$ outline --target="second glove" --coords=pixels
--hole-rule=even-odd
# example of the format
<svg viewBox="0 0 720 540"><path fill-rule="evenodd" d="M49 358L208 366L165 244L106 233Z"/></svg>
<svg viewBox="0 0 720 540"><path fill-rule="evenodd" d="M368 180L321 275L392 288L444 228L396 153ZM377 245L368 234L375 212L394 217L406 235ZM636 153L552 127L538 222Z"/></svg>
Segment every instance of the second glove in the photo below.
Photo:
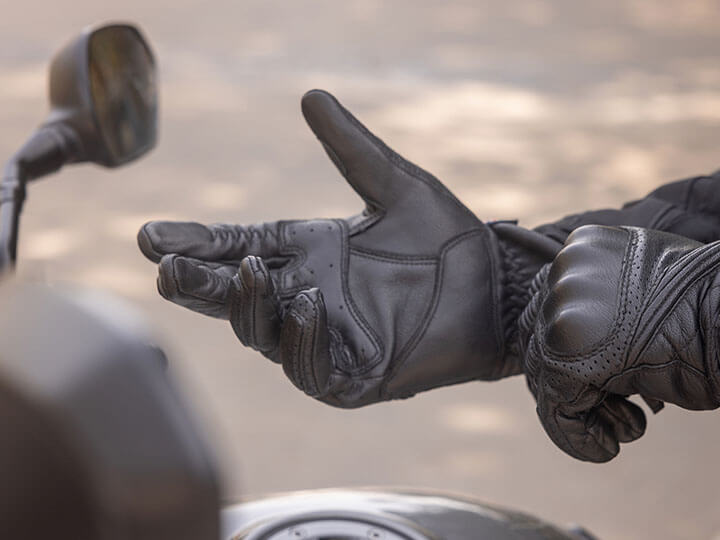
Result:
<svg viewBox="0 0 720 540"><path fill-rule="evenodd" d="M537 401L537 412L549 436L562 450L581 460L603 462L613 458L619 452L619 443L632 441L643 434L645 427L644 412L625 397L635 394L693 409L711 409L720 406L720 370L718 350L718 324L720 320L720 241L704 245L683 237L647 229L586 226L574 231L554 261L539 273L534 285L535 293L520 321L528 384Z"/></svg>

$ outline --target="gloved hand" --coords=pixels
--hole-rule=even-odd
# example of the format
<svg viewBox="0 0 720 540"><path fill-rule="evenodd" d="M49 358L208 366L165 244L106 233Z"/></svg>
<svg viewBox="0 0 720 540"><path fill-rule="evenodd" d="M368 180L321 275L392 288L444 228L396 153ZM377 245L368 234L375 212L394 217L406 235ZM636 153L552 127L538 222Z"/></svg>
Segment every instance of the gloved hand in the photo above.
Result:
<svg viewBox="0 0 720 540"><path fill-rule="evenodd" d="M539 272L531 288L534 295L520 319L520 332L528 384L537 401L537 412L548 435L562 450L581 460L603 462L612 459L619 451L619 443L635 440L643 434L646 422L643 411L625 397L635 394L675 404L688 409L712 409L720 406L720 372L717 330L720 314L720 241L704 245L684 237L640 228L585 226L574 231L554 261Z"/></svg>
<svg viewBox="0 0 720 540"><path fill-rule="evenodd" d="M158 290L165 298L201 313L228 319L241 342L282 365L289 379L307 394L339 407L355 407L378 401L411 396L421 390L476 379L494 379L521 372L521 361L506 354L505 336L515 330L520 307L512 298L518 290L524 294L532 275L527 275L524 283L507 283L516 278L508 263L532 274L556 253L561 244L506 222L498 226L512 238L512 254L505 254L497 235L454 197L436 178L400 157L367 130L327 92L311 91L301 100L304 117L345 179L367 204L364 212L351 218L277 222L253 226L150 222L139 231L138 240L143 254L159 264Z"/></svg>
<svg viewBox="0 0 720 540"><path fill-rule="evenodd" d="M229 319L240 341L282 365L291 382L310 395L336 406L355 407L382 400L408 397L421 390L475 379L492 380L523 371L517 352L517 318L529 301L528 288L537 271L557 253L569 229L601 218L611 223L672 225L667 216L697 215L686 203L697 189L676 189L670 198L646 198L621 210L573 216L532 232L507 222L483 224L434 177L400 157L375 137L329 94L315 90L303 97L302 107L306 120L344 177L367 204L364 213L347 219L288 221L251 226L150 222L139 231L138 242L144 254L159 265L158 289L165 298L203 314Z"/></svg>

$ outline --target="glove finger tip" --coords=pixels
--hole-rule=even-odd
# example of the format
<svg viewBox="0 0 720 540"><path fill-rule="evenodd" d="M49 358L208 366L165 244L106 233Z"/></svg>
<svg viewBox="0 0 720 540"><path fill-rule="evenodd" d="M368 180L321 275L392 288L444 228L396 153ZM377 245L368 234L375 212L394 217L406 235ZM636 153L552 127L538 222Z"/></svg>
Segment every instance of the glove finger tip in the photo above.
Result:
<svg viewBox="0 0 720 540"><path fill-rule="evenodd" d="M601 412L605 419L606 423L612 427L618 440L623 443L631 442L640 438L645 432L647 424L646 416L640 407L625 398L618 396L613 396L605 400L603 404Z"/></svg>
<svg viewBox="0 0 720 540"><path fill-rule="evenodd" d="M315 120L316 113L325 111L331 107L338 104L337 100L333 95L326 91L321 89L311 89L304 94L301 100L301 109L308 122Z"/></svg>
<svg viewBox="0 0 720 540"><path fill-rule="evenodd" d="M153 262L159 263L163 255L156 247L152 237L152 230L156 222L154 220L146 223L138 230L137 237L137 243L140 250L144 256Z"/></svg>
<svg viewBox="0 0 720 540"><path fill-rule="evenodd" d="M158 290L163 297L174 302L180 296L181 292L178 281L177 270L177 261L182 258L175 254L162 255L158 263L158 276L157 280L158 286Z"/></svg>
<svg viewBox="0 0 720 540"><path fill-rule="evenodd" d="M614 432L607 424L602 417L597 414L594 409L588 412L570 417L558 414L554 422L546 424L546 431L555 444L566 453L579 460L596 463L608 462L617 456L620 450L620 446Z"/></svg>

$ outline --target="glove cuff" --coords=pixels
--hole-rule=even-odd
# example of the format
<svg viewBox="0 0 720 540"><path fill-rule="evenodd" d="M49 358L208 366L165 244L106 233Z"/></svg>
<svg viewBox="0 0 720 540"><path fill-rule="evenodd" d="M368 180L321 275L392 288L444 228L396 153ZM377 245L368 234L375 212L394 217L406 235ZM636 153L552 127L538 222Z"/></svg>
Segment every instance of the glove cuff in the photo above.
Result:
<svg viewBox="0 0 720 540"><path fill-rule="evenodd" d="M543 235L508 222L496 222L489 225L495 233L499 243L502 274L501 289L501 321L505 346L505 364L516 366L510 374L518 374L523 372L518 323L520 317L532 298L531 285L540 269L552 260L562 246L560 243Z"/></svg>

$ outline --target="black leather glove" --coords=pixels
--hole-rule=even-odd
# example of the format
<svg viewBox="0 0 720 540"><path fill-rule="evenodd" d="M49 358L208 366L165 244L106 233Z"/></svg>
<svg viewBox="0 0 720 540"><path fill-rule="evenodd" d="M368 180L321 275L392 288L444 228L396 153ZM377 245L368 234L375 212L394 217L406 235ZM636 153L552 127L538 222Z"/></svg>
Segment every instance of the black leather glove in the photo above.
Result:
<svg viewBox="0 0 720 540"><path fill-rule="evenodd" d="M515 334L517 316L524 305L512 300L518 291L524 294L532 276L561 246L544 236L504 222L497 227L512 238L502 242L513 249L507 256L491 226L482 223L434 177L400 157L367 130L327 92L311 91L301 101L305 118L346 180L366 203L366 211L352 218L287 221L250 226L157 222L146 223L137 236L142 252L159 265L158 289L165 298L201 313L229 320L240 341L282 365L288 377L301 390L334 406L355 407L382 400L408 397L421 390L476 379L495 379L523 371L518 357L507 355L506 335ZM508 265L523 269L525 282L508 284L515 277Z"/></svg>
<svg viewBox="0 0 720 540"><path fill-rule="evenodd" d="M588 226L575 230L558 256L539 273L531 289L534 296L519 320L528 384L537 401L537 412L549 436L562 450L581 460L603 462L612 459L619 452L619 442L629 442L641 436L645 428L645 416L640 408L624 398L634 394L672 403L688 409L712 409L720 406L720 389L717 327L720 315L720 242L702 244L680 236L639 228Z"/></svg>
<svg viewBox="0 0 720 540"><path fill-rule="evenodd" d="M159 265L158 289L165 298L198 312L229 320L240 341L282 365L291 382L310 395L336 406L355 407L382 400L408 397L421 390L475 379L492 380L523 371L517 352L517 317L527 304L529 285L539 268L553 258L564 240L566 221L576 226L596 220L594 212L586 222L581 215L569 218L545 231L529 231L507 222L483 224L434 177L400 157L367 130L329 94L315 90L305 95L301 104L305 118L346 180L367 204L364 213L347 219L287 221L250 226L159 222L146 223L137 236L142 252ZM653 199L633 204L632 210L613 211L606 219L617 223L650 224L677 204Z"/></svg>

